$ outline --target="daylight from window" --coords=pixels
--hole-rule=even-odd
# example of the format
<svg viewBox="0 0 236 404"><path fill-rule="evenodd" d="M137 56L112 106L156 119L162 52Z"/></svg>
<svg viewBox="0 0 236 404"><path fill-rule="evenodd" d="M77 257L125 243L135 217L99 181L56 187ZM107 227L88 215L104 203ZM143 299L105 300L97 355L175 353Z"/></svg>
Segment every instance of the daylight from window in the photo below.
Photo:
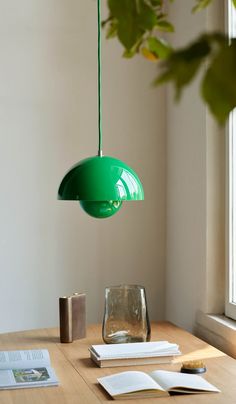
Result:
<svg viewBox="0 0 236 404"><path fill-rule="evenodd" d="M230 115L229 124L229 193L229 266L228 289L228 302L226 302L226 314L236 319L236 110ZM229 8L228 18L229 38L236 37L236 12L230 1Z"/></svg>

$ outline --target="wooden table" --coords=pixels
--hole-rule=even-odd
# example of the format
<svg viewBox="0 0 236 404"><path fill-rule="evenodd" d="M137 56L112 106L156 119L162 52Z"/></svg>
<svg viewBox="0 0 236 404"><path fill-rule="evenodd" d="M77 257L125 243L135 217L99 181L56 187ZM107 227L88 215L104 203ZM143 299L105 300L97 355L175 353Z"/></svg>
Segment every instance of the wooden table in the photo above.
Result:
<svg viewBox="0 0 236 404"><path fill-rule="evenodd" d="M88 327L86 339L76 341L71 344L59 344L58 329L45 329L12 333L0 334L0 350L30 349L45 348L49 350L52 363L60 382L60 387L48 387L31 389L5 390L0 391L0 404L88 404L105 403L112 400L104 390L97 384L96 378L126 370L134 369L134 367L107 368L101 369L95 366L89 358L88 347L92 344L102 343L101 334L101 325L92 325ZM157 369L173 370L179 371L182 360L203 359L207 367L207 372L204 377L222 391L222 393L209 395L204 394L192 395L182 395L156 399L151 398L132 401L136 402L150 404L154 403L163 404L213 403L236 404L236 361L218 350L183 330L169 323L152 324L152 340L166 340L179 344L183 355L170 365L154 365L136 366L134 370L151 371Z"/></svg>

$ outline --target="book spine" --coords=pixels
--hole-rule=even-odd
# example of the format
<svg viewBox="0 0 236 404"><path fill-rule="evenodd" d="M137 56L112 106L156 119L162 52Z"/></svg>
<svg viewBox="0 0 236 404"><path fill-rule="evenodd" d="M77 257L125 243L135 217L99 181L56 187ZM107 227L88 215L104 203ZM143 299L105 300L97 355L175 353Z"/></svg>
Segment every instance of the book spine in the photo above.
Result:
<svg viewBox="0 0 236 404"><path fill-rule="evenodd" d="M73 337L72 316L72 298L70 297L60 297L59 300L59 309L60 329L60 341L63 343L68 343L73 341Z"/></svg>
<svg viewBox="0 0 236 404"><path fill-rule="evenodd" d="M72 336L73 340L84 338L85 338L86 334L86 295L83 293L74 293L72 297Z"/></svg>

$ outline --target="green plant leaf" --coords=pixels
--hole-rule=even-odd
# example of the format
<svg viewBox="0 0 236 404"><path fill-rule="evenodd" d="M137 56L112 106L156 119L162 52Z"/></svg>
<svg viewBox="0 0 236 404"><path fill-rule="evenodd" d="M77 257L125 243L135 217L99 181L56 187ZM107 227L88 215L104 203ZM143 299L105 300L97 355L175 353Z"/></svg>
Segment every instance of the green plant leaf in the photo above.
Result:
<svg viewBox="0 0 236 404"><path fill-rule="evenodd" d="M155 29L156 31L174 32L174 26L168 21L163 9L165 3L164 0L107 0L110 13L108 18L103 22L103 26L107 26L107 38L117 37L124 47L124 57L129 58L140 52L148 59L155 61L162 58L161 67L161 73L155 81L155 84L160 84L164 82L173 82L176 92L176 98L179 98L183 90L196 76L207 60L207 70L203 70L203 78L201 88L203 98L208 105L213 114L220 123L224 123L227 118L230 111L236 107L236 81L235 77L236 69L236 39L232 39L230 46L228 43L228 37L220 33L205 34L186 47L175 51L159 36L154 36ZM214 0L195 0L195 6L193 11L198 11L203 9L210 5ZM236 7L236 0L232 0L234 7ZM175 0L167 0L170 4Z"/></svg>
<svg viewBox="0 0 236 404"><path fill-rule="evenodd" d="M196 0L197 4L193 7L192 11L193 13L201 10L207 7L212 1L213 0Z"/></svg>
<svg viewBox="0 0 236 404"><path fill-rule="evenodd" d="M150 2L151 6L156 7L161 7L163 4L163 0L150 0Z"/></svg>
<svg viewBox="0 0 236 404"><path fill-rule="evenodd" d="M133 57L133 56L139 52L140 47L142 43L142 37L139 38L139 39L131 49L125 49L123 53L123 57L129 59Z"/></svg>
<svg viewBox="0 0 236 404"><path fill-rule="evenodd" d="M129 59L133 57L136 53L136 50L135 49L131 49L129 50L125 50L123 53L123 57Z"/></svg>
<svg viewBox="0 0 236 404"><path fill-rule="evenodd" d="M151 52L148 48L144 47L141 50L142 55L147 59L151 61L156 61L158 60L158 56L153 52Z"/></svg>
<svg viewBox="0 0 236 404"><path fill-rule="evenodd" d="M110 12L114 17L117 21L117 35L120 41L124 45L125 49L130 51L143 33L139 26L137 19L138 14L137 11L137 6L136 1L128 0L108 0L108 4L109 6Z"/></svg>
<svg viewBox="0 0 236 404"><path fill-rule="evenodd" d="M202 83L202 94L204 99L207 103L211 111L218 121L222 124L225 122L229 114L236 106L236 82L235 77L236 55L236 39L233 39L229 47L226 43L213 59L207 70Z"/></svg>
<svg viewBox="0 0 236 404"><path fill-rule="evenodd" d="M169 22L165 20L160 20L160 21L158 20L155 26L159 31L168 32L174 32L174 28L172 24Z"/></svg>
<svg viewBox="0 0 236 404"><path fill-rule="evenodd" d="M113 19L109 24L106 34L106 38L108 39L113 38L116 36L117 36L118 26L117 20Z"/></svg>
<svg viewBox="0 0 236 404"><path fill-rule="evenodd" d="M113 18L110 14L107 19L102 21L101 24L102 28L104 28L107 24L113 20Z"/></svg>
<svg viewBox="0 0 236 404"><path fill-rule="evenodd" d="M151 31L155 26L157 22L157 17L156 13L150 5L146 1L148 0L108 0L108 4L110 11L110 13L117 22L117 35L120 41L128 52L129 54L133 53L131 51L134 45L142 38L146 31ZM112 30L112 35L114 32Z"/></svg>
<svg viewBox="0 0 236 404"><path fill-rule="evenodd" d="M151 37L147 39L148 46L148 50L158 58L162 59L166 59L170 54L172 52L172 48L170 46L165 40L159 38L153 37Z"/></svg>
<svg viewBox="0 0 236 404"><path fill-rule="evenodd" d="M157 18L158 22L162 20L167 17L167 14L165 13L160 12L157 14Z"/></svg>
<svg viewBox="0 0 236 404"><path fill-rule="evenodd" d="M210 48L208 37L202 36L195 42L189 46L183 49L177 51L173 51L170 55L168 59L164 62L163 67L164 71L156 80L153 84L160 84L169 81L173 81L175 86L177 99L180 97L182 90L186 85L190 83L197 73L202 63L211 52L211 46Z"/></svg>
<svg viewBox="0 0 236 404"><path fill-rule="evenodd" d="M143 31L141 30L137 24L136 20L132 16L128 15L125 19L120 19L120 20L118 24L118 30L117 34L120 41L124 46L127 50L131 50L136 43L142 35Z"/></svg>
<svg viewBox="0 0 236 404"><path fill-rule="evenodd" d="M157 22L157 17L154 11L148 6L143 2L144 3L141 3L139 8L139 12L137 16L137 22L140 28L144 30L144 31L148 30L149 31L153 29Z"/></svg>
<svg viewBox="0 0 236 404"><path fill-rule="evenodd" d="M136 12L136 1L130 0L108 0L108 4L111 14L118 19L121 18L125 18L125 16L129 14L134 15Z"/></svg>
<svg viewBox="0 0 236 404"><path fill-rule="evenodd" d="M194 79L200 68L204 66L207 59L208 67L204 75L201 86L202 97L208 105L212 113L220 124L224 124L229 114L236 106L236 82L235 78L236 56L236 39L232 39L229 45L227 36L220 33L202 35L199 39L189 46L183 49L176 51L172 51L167 59L163 63L163 71L154 84L159 84L164 82L171 81L174 83L176 90L176 97L179 98L184 87L190 83Z"/></svg>
<svg viewBox="0 0 236 404"><path fill-rule="evenodd" d="M119 40L125 49L124 54L125 57L131 57L131 55L135 55L138 51L133 49L138 42L140 44L146 41L146 38L150 36L155 29L166 32L173 32L174 28L172 24L166 20L166 14L163 13L164 0L108 0L109 16L102 24L107 27L107 38L112 38L117 36Z"/></svg>

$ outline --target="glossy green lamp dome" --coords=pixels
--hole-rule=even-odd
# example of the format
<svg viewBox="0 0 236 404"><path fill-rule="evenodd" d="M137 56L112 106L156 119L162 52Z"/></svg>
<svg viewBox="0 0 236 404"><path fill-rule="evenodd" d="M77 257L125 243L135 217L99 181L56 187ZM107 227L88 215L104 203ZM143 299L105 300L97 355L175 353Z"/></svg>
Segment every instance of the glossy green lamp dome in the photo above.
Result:
<svg viewBox="0 0 236 404"><path fill-rule="evenodd" d="M136 173L130 167L120 160L106 156L97 156L82 160L70 169L63 179L59 188L58 195L58 199L65 200L75 200L79 201L82 208L90 215L97 218L104 218L112 216L121 208L123 201L144 200L144 194L142 185Z"/></svg>
<svg viewBox="0 0 236 404"><path fill-rule="evenodd" d="M128 166L123 162L114 158L102 155L102 117L101 104L102 104L101 71L101 0L97 0L98 22L98 119L99 139L98 156L87 158L74 165L64 177L60 185L58 193L58 199L63 200L72 200L79 201L83 210L91 216L97 218L105 218L113 216L121 208L123 201L144 200L144 194L142 185L136 173Z"/></svg>

